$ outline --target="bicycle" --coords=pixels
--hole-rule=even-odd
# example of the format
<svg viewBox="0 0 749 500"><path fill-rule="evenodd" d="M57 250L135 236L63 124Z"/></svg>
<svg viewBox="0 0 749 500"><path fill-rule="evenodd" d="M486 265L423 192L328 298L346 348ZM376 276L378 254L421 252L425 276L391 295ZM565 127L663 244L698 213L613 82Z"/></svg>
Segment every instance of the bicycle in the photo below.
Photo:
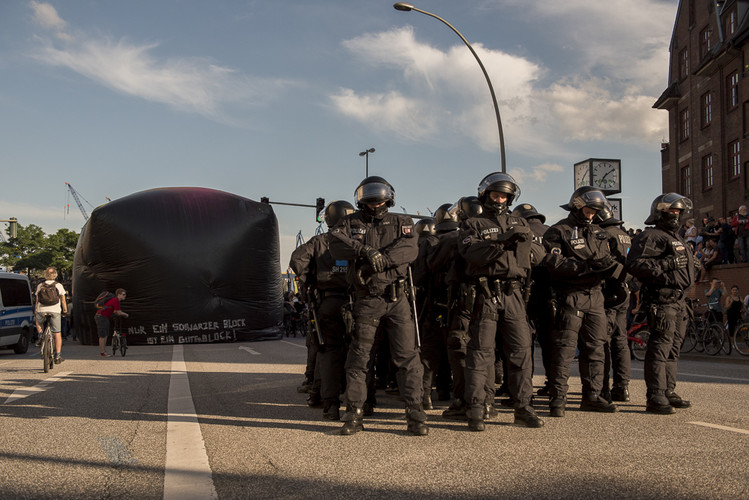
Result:
<svg viewBox="0 0 749 500"><path fill-rule="evenodd" d="M732 340L733 342L733 346L740 355L749 356L749 322L744 322L736 327Z"/></svg>
<svg viewBox="0 0 749 500"><path fill-rule="evenodd" d="M637 312L634 317L631 325L627 332L627 339L629 343L632 356L639 361L644 361L647 350L647 343L649 339L650 333L647 327L647 317L645 313Z"/></svg>
<svg viewBox="0 0 749 500"><path fill-rule="evenodd" d="M43 325L43 330L41 334L41 340L40 344L41 350L41 357L43 361L43 368L45 373L49 372L50 369L54 368L54 359L53 355L54 351L54 337L52 333L50 325L51 319L51 314L44 314L45 317Z"/></svg>
<svg viewBox="0 0 749 500"><path fill-rule="evenodd" d="M699 299L687 299L686 302L688 317L688 322L680 352L685 353L695 349L698 352L706 352L707 354L716 355L723 347L724 338L723 327L716 322L710 321L710 315L696 315L695 310L700 304Z"/></svg>
<svg viewBox="0 0 749 500"><path fill-rule="evenodd" d="M121 319L118 317L114 317L114 326L111 345L112 347L112 354L114 357L119 349L122 356L124 357L128 348L127 345L126 335L120 333L121 327Z"/></svg>

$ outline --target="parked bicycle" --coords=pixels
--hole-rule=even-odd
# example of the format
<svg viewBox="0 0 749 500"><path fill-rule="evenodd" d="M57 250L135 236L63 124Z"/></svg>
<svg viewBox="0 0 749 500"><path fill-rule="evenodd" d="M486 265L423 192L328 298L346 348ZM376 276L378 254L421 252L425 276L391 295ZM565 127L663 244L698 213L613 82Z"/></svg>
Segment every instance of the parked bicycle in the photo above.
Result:
<svg viewBox="0 0 749 500"><path fill-rule="evenodd" d="M114 323L114 327L112 335L112 340L111 344L112 348L112 355L115 356L118 349L123 357L125 356L128 347L127 344L127 338L125 333L121 327L121 319L119 316L115 316Z"/></svg>
<svg viewBox="0 0 749 500"><path fill-rule="evenodd" d="M49 372L50 369L54 368L54 336L51 330L51 313L49 313L44 315L45 319L44 320L42 333L40 334L41 338L40 344L41 350L41 357L43 361L43 368L45 373Z"/></svg>
<svg viewBox="0 0 749 500"><path fill-rule="evenodd" d="M637 312L634 317L631 325L627 332L627 337L632 355L636 359L640 361L644 361L647 350L647 343L649 339L650 333L648 329L647 314L642 312Z"/></svg>
<svg viewBox="0 0 749 500"><path fill-rule="evenodd" d="M724 341L724 329L721 323L717 321L712 312L708 311L704 315L700 314L696 314L696 310L700 305L698 299L687 299L686 303L688 315L688 322L683 342L680 351L684 353L694 350L712 355L718 354L723 347Z"/></svg>
<svg viewBox="0 0 749 500"><path fill-rule="evenodd" d="M740 355L749 356L749 322L746 322L739 325L735 330L734 334L732 338L733 346Z"/></svg>

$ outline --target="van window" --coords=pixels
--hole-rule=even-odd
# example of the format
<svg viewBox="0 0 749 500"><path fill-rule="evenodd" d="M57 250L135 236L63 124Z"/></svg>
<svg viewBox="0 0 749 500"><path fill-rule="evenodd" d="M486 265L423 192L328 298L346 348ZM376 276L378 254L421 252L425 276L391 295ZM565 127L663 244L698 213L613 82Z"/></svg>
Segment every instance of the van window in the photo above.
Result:
<svg viewBox="0 0 749 500"><path fill-rule="evenodd" d="M2 289L2 300L4 307L23 306L28 306L32 305L27 282L22 279L6 279L0 278L0 286Z"/></svg>

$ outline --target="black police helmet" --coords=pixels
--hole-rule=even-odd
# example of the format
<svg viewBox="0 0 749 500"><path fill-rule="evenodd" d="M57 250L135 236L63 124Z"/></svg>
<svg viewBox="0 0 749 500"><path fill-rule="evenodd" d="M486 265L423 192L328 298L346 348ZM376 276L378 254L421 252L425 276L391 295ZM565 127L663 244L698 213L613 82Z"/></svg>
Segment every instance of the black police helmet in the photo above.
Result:
<svg viewBox="0 0 749 500"><path fill-rule="evenodd" d="M688 198L677 193L666 193L656 197L651 205L651 211L649 216L644 223L648 225L656 224L662 221L666 221L670 225L674 225L674 220L677 227L679 216L685 212L692 210L693 206L692 201ZM679 215L669 213L673 209L679 209Z"/></svg>
<svg viewBox="0 0 749 500"><path fill-rule="evenodd" d="M371 176L364 179L355 190L354 197L357 207L361 208L368 204L386 202L386 207L392 207L395 203L395 190L392 185L383 178L378 176Z"/></svg>
<svg viewBox="0 0 749 500"><path fill-rule="evenodd" d="M571 212L576 212L580 210L584 207L589 207L594 209L597 211L603 209L606 205L608 203L603 193L599 190L591 186L582 186L574 191L568 203L559 207Z"/></svg>
<svg viewBox="0 0 749 500"><path fill-rule="evenodd" d="M597 224L603 227L605 227L624 224L623 222L617 219L614 215L611 205L607 203L605 207L597 211L593 218L593 223Z"/></svg>
<svg viewBox="0 0 749 500"><path fill-rule="evenodd" d="M337 200L329 203L321 212L319 219L324 219L329 228L333 227L344 217L355 212L355 207L350 203L344 200Z"/></svg>
<svg viewBox="0 0 749 500"><path fill-rule="evenodd" d="M457 210L459 219L463 220L480 215L484 211L481 202L477 196L467 196L461 198L457 203L458 212Z"/></svg>
<svg viewBox="0 0 749 500"><path fill-rule="evenodd" d="M508 197L506 205L510 206L515 199L520 197L520 189L513 177L505 173L495 172L486 176L480 183L478 187L478 199L484 204L486 204L489 192L494 191L506 194Z"/></svg>
<svg viewBox="0 0 749 500"><path fill-rule="evenodd" d="M534 218L539 219L541 223L545 223L546 217L542 214L538 213L534 206L527 203L518 205L513 211L512 214L514 216L521 217L527 220L534 219Z"/></svg>
<svg viewBox="0 0 749 500"><path fill-rule="evenodd" d="M439 233L447 232L457 230L459 227L456 211L452 204L447 203L440 206L434 213L435 227L436 231Z"/></svg>
<svg viewBox="0 0 749 500"><path fill-rule="evenodd" d="M436 235L435 220L432 218L423 218L414 223L414 232L420 237L428 235Z"/></svg>

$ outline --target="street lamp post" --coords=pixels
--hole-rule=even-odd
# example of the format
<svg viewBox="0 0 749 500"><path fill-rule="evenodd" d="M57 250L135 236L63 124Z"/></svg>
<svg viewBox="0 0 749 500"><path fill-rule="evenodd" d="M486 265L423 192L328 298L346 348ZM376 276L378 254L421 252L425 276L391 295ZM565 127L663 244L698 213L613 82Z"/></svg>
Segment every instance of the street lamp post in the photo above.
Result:
<svg viewBox="0 0 749 500"><path fill-rule="evenodd" d="M368 157L370 153L374 153L375 152L375 148L369 148L364 151L360 152L359 155L360 157L364 156L365 158L365 177L369 177L368 172Z"/></svg>
<svg viewBox="0 0 749 500"><path fill-rule="evenodd" d="M498 105L493 87L488 74L484 66L479 57L473 48L463 35L454 27L448 22L442 18L434 14L417 8L412 5L403 2L399 2L392 5L396 10L408 12L413 10L424 14L434 18L442 22L455 32L461 39L472 53L479 65L483 73L489 87L494 107L498 129L501 161L501 172L506 173L506 166L504 140L503 132Z"/></svg>

